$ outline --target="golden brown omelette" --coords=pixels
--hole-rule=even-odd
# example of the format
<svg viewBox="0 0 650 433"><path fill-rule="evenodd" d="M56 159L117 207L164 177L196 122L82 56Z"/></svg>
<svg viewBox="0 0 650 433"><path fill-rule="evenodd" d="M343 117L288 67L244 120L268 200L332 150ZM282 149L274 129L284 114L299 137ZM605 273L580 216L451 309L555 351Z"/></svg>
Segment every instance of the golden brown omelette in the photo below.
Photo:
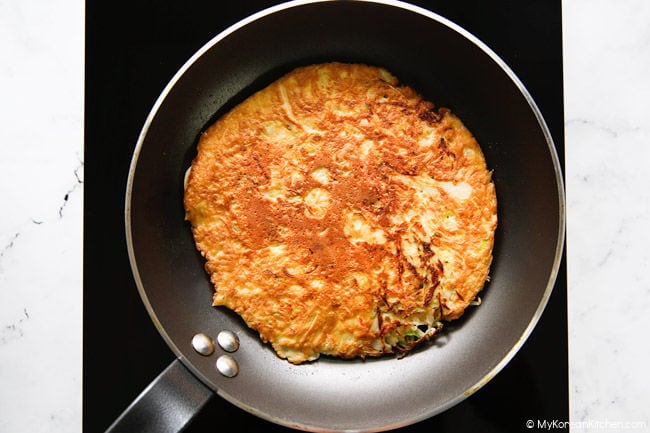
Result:
<svg viewBox="0 0 650 433"><path fill-rule="evenodd" d="M184 202L197 247L206 259L206 269L215 288L213 303L233 310L284 358L295 364L316 359L322 354L348 358L406 352L438 332L444 320L457 319L475 298L488 278L497 219L495 189L482 152L475 138L448 109L436 108L384 69L360 64L327 63L298 68L245 100L210 126L200 137L197 154L187 178Z"/></svg>

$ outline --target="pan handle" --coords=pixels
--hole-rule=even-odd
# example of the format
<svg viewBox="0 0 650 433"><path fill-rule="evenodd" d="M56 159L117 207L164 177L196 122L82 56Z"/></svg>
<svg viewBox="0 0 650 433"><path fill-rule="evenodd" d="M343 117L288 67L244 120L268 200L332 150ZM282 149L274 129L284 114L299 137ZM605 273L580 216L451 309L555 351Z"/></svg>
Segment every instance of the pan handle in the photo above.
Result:
<svg viewBox="0 0 650 433"><path fill-rule="evenodd" d="M146 388L140 394L106 431L106 433L140 432L145 433L162 432L166 433L179 432L183 430L206 403L214 396L214 392L198 380L177 358Z"/></svg>

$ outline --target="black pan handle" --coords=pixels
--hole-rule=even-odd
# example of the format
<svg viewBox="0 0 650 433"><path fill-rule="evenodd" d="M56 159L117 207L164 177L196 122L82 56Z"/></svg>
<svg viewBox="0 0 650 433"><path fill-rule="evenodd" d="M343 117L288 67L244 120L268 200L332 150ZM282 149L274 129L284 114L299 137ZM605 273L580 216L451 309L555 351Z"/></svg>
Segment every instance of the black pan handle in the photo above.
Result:
<svg viewBox="0 0 650 433"><path fill-rule="evenodd" d="M106 433L169 433L182 431L206 403L214 396L214 392L198 380L182 363L179 359L175 359L130 405L107 430Z"/></svg>

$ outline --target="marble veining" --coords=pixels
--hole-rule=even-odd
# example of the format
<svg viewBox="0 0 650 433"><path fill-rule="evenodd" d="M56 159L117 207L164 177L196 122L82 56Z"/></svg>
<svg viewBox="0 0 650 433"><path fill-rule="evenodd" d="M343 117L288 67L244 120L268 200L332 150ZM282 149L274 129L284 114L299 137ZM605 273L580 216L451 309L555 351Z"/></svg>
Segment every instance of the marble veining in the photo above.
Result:
<svg viewBox="0 0 650 433"><path fill-rule="evenodd" d="M3 203L0 219L0 432L81 432L82 333L83 139L84 1L66 0L58 2L29 0L25 1L0 1L0 181Z"/></svg>
<svg viewBox="0 0 650 433"><path fill-rule="evenodd" d="M650 145L650 80L650 4L644 1L598 2L577 0L563 2L564 23L566 177L567 203L567 240L570 400L570 416L574 423L594 421L579 431L650 431L650 375L647 368L650 361L650 347L646 333L650 326L650 282L647 271L650 260L650 232L647 228L650 218Z"/></svg>
<svg viewBox="0 0 650 433"><path fill-rule="evenodd" d="M76 182L68 189L63 197L63 201L59 208L58 212L59 218L63 218L63 214L67 203L70 198L71 194L73 194L78 190L82 188L83 182L83 171L84 165L83 161L79 158L79 165L75 168L73 173L76 180Z"/></svg>
<svg viewBox="0 0 650 433"><path fill-rule="evenodd" d="M2 249L0 252L0 266L2 262L2 258L8 253L8 251L12 249L16 240L20 235L19 231L11 236L8 242Z"/></svg>
<svg viewBox="0 0 650 433"><path fill-rule="evenodd" d="M3 345L12 339L22 337L24 334L22 327L23 322L29 319L29 315L25 306L22 312L23 314L16 320L9 322L9 324L5 325L0 332L0 345Z"/></svg>

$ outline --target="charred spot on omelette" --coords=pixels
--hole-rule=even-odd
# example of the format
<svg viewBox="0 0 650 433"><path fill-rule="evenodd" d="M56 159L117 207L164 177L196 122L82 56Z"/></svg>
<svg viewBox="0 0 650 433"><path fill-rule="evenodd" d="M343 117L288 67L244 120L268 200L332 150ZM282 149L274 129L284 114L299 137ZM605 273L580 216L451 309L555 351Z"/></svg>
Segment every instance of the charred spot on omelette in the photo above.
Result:
<svg viewBox="0 0 650 433"><path fill-rule="evenodd" d="M409 350L438 332L443 321L459 318L488 280L497 218L495 188L478 142L450 110L436 107L382 68L357 64L327 63L298 68L245 100L203 132L186 184L184 203L197 248L206 259L206 269L215 288L213 304L233 310L283 357L294 363L317 359L322 354L346 358L373 356Z"/></svg>

